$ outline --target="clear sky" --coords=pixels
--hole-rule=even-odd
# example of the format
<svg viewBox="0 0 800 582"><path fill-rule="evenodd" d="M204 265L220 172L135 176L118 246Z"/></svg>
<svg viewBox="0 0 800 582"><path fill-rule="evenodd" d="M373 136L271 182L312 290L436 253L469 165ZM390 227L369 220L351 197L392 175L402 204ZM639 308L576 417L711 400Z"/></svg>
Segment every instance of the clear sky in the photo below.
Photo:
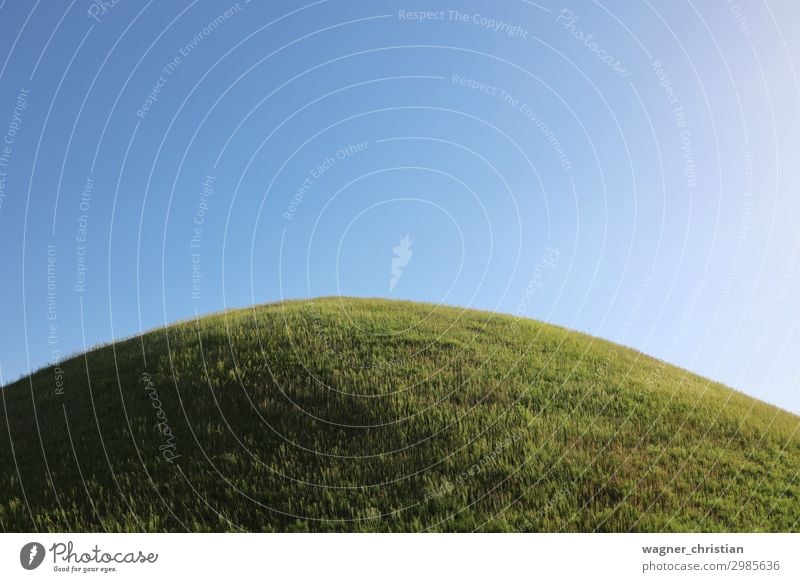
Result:
<svg viewBox="0 0 800 582"><path fill-rule="evenodd" d="M800 295L800 57L800 4L793 2L537 2L345 1L39 1L0 1L0 366L4 382L87 347L200 314L287 298L341 295L393 297L515 313L567 326L629 345L799 413Z"/></svg>

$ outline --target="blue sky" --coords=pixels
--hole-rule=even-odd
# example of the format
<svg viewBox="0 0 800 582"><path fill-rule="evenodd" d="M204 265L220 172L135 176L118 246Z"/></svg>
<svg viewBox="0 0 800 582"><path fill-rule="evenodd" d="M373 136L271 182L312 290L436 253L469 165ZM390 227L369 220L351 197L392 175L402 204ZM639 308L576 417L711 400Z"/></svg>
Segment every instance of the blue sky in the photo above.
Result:
<svg viewBox="0 0 800 582"><path fill-rule="evenodd" d="M392 297L518 313L619 341L799 413L800 293L800 146L800 41L790 23L800 21L797 3L579 2L286 2L6 2L0 7L0 212L0 323L0 365L4 382L89 346L200 314L287 298L344 295Z"/></svg>

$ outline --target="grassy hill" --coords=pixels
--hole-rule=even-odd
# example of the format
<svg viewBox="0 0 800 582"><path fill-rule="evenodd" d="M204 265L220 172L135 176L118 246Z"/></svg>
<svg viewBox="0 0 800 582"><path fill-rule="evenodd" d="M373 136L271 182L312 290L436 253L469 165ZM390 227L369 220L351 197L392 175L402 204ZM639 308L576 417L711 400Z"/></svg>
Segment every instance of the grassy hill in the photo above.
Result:
<svg viewBox="0 0 800 582"><path fill-rule="evenodd" d="M94 350L1 389L4 427L0 434L0 528L11 531L422 531L797 531L800 527L800 418L634 351L578 333L533 321L487 313L402 302L334 298L263 306L186 322Z"/></svg>

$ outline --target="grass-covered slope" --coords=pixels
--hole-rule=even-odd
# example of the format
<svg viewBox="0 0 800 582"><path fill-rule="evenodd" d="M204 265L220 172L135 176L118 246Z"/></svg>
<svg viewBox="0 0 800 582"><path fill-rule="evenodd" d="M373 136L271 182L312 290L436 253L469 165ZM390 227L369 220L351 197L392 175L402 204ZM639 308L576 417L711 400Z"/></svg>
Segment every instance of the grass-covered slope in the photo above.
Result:
<svg viewBox="0 0 800 582"><path fill-rule="evenodd" d="M747 531L800 529L800 418L633 351L577 333L528 320L421 304L339 298L278 304L207 317L103 347L2 389L3 429L0 434L0 528L7 530L101 531L222 530L285 531Z"/></svg>

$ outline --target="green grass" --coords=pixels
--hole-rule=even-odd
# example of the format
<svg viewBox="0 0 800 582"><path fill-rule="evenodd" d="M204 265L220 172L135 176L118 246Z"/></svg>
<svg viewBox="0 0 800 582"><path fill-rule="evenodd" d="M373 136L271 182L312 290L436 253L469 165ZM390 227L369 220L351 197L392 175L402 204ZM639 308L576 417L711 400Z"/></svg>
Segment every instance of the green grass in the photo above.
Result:
<svg viewBox="0 0 800 582"><path fill-rule="evenodd" d="M44 369L1 390L5 427L0 433L0 528L10 531L663 531L798 531L800 516L800 418L635 351L568 330L510 316L403 302L338 298L276 304L221 314L179 324L97 349L62 363L64 392L57 395L54 369Z"/></svg>

